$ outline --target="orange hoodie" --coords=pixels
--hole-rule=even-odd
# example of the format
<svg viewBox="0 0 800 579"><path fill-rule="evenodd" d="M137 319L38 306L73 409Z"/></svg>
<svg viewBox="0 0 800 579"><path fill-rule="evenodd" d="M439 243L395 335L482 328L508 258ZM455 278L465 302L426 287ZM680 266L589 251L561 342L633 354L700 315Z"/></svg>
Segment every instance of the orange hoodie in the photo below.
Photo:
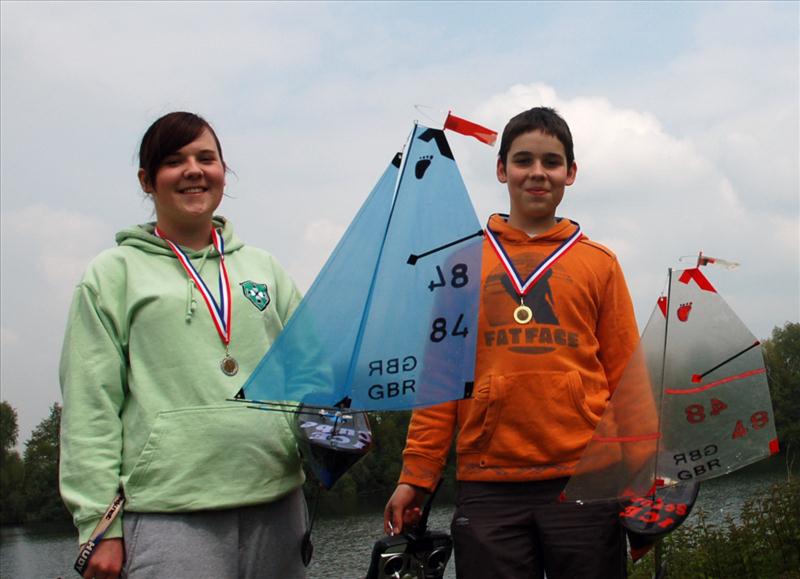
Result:
<svg viewBox="0 0 800 579"><path fill-rule="evenodd" d="M583 237L543 275L525 297L525 302L533 311L533 321L521 326L512 315L521 301L488 239L484 239L475 377L474 397L414 411L408 433L400 482L432 490L442 472L454 433L458 428L457 451L457 479L473 481L527 481L548 479L571 475L639 339L629 292L617 259L608 249ZM488 226L496 235L523 280L575 231L576 225L564 218L545 233L531 237L507 224L505 215L491 215Z"/></svg>

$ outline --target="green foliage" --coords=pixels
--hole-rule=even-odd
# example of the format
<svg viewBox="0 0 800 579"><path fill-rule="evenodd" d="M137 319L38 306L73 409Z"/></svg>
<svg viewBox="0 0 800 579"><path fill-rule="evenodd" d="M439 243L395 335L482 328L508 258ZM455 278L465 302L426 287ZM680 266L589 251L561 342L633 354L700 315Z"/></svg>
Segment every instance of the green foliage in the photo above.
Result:
<svg viewBox="0 0 800 579"><path fill-rule="evenodd" d="M783 449L791 447L800 450L800 323L786 323L783 328L774 328L771 338L762 342L768 374L779 440Z"/></svg>
<svg viewBox="0 0 800 579"><path fill-rule="evenodd" d="M668 577L707 579L726 577L765 579L769 578L784 579L800 579L800 479L792 477L788 481L774 485L770 488L755 495L746 501L738 520L728 517L722 525L709 524L702 510L698 511L697 524L682 526L663 541L663 556L667 566ZM650 579L653 575L653 552L629 569L629 579Z"/></svg>
<svg viewBox="0 0 800 579"><path fill-rule="evenodd" d="M16 410L6 401L1 401L0 406L0 490L0 524L10 524L21 523L24 517L25 507L23 490L24 486L24 465L17 451L13 449L18 439L18 422Z"/></svg>
<svg viewBox="0 0 800 579"><path fill-rule="evenodd" d="M16 410L5 400L0 403L0 448L4 454L12 449L16 445L18 438L18 418Z"/></svg>
<svg viewBox="0 0 800 579"><path fill-rule="evenodd" d="M24 478L24 464L18 453L14 451L3 455L0 467L0 504L0 525L24 523L25 511Z"/></svg>
<svg viewBox="0 0 800 579"><path fill-rule="evenodd" d="M55 402L50 410L50 415L41 422L34 430L24 452L25 478L25 498L28 522L51 521L70 518L59 494L58 474L59 458L59 435L61 415L61 406Z"/></svg>

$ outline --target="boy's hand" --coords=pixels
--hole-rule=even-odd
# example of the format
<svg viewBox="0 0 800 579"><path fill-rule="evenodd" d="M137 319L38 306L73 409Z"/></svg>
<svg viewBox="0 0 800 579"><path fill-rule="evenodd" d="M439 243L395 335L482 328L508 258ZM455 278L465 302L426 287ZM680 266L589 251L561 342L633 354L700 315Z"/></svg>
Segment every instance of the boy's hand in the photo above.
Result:
<svg viewBox="0 0 800 579"><path fill-rule="evenodd" d="M429 493L422 489L408 484L400 483L387 503L384 513L384 532L389 535L395 535L401 533L406 526L412 526L418 523L421 517L421 507Z"/></svg>
<svg viewBox="0 0 800 579"><path fill-rule="evenodd" d="M95 549L89 561L86 569L82 576L86 579L118 579L122 570L124 559L124 544L122 538L102 539Z"/></svg>

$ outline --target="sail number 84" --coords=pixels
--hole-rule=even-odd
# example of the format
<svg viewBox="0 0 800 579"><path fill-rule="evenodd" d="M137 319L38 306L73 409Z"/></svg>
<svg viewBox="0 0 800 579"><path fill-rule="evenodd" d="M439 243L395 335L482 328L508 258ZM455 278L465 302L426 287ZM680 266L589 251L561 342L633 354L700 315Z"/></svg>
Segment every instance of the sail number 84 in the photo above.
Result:
<svg viewBox="0 0 800 579"><path fill-rule="evenodd" d="M459 314L452 329L448 331L448 322L446 318L440 317L434 319L430 336L431 341L437 343L445 339L448 335L466 337L468 334L468 328L463 325L463 314ZM465 263L458 263L451 267L449 285L457 289L465 287L469 282L469 278L467 274L468 268ZM438 287L446 287L448 283L442 270L441 266L437 265L435 270L439 280L431 280L427 288L432 292Z"/></svg>
<svg viewBox="0 0 800 579"><path fill-rule="evenodd" d="M443 317L436 318L433 322L432 327L432 331L430 335L430 340L436 343L440 342L446 338L448 334L452 336L460 336L464 338L468 335L468 329L465 325L462 326L464 314L459 314L452 331L448 332L447 320Z"/></svg>

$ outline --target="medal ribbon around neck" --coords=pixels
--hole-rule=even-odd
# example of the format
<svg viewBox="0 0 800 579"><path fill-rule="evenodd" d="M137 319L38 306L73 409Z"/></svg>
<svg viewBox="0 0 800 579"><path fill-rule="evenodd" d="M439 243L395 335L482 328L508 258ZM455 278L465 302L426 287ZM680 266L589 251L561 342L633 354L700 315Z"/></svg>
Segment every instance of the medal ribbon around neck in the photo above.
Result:
<svg viewBox="0 0 800 579"><path fill-rule="evenodd" d="M494 250L504 267L507 274L520 298L521 304L514 313L515 319L518 323L528 323L532 317L532 312L524 303L524 297L544 274L549 269L566 253L582 239L583 235L579 224L573 221L569 221L576 226L576 230L534 269L527 279L523 282L512 261L496 234L487 226L486 230L487 236ZM522 315L527 319L521 320L517 315Z"/></svg>
<svg viewBox="0 0 800 579"><path fill-rule="evenodd" d="M224 240L217 230L212 227L211 232L212 242L220 257L219 289L220 299L219 305L184 251L176 244L171 241L156 227L155 234L166 242L172 250L188 275L200 292L207 306L213 322L222 341L226 347L226 353L231 337L231 317L232 309L230 284L224 257Z"/></svg>

